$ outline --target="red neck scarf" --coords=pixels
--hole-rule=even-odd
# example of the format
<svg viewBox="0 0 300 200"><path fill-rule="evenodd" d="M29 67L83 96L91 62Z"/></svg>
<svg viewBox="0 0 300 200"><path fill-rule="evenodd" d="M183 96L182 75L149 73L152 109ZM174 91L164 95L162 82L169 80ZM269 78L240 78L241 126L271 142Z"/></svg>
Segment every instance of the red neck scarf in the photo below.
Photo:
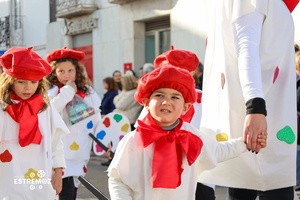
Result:
<svg viewBox="0 0 300 200"><path fill-rule="evenodd" d="M141 136L143 142L144 148L151 144L155 143L152 166L152 174L153 188L175 188L181 185L181 175L183 171L182 167L181 167L183 159L183 153L185 153L187 158L188 164L192 165L199 155L201 151L203 144L202 140L197 136L189 132L184 130L180 130L183 122L180 118L180 123L171 131L167 131L163 130L161 126L157 123L156 123L149 113L142 121L138 120L138 125L137 130Z"/></svg>
<svg viewBox="0 0 300 200"><path fill-rule="evenodd" d="M40 144L41 142L42 136L38 126L38 117L37 115L45 103L43 99L42 95L38 94L33 96L25 101L17 96L18 95L12 94L11 99L19 101L19 103L10 105L6 110L11 117L20 125L19 130L19 143L21 147L24 147L32 143L35 144Z"/></svg>
<svg viewBox="0 0 300 200"><path fill-rule="evenodd" d="M299 2L299 0L284 0L284 2L288 8L290 12L292 12Z"/></svg>

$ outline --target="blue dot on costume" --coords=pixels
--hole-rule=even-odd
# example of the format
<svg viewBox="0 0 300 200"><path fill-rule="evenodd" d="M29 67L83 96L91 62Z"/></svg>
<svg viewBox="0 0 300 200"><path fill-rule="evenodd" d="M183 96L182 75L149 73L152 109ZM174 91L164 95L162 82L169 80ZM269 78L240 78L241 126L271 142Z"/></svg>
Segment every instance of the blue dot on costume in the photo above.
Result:
<svg viewBox="0 0 300 200"><path fill-rule="evenodd" d="M121 116L123 115L115 114L113 117L113 118L117 123L121 121L123 117Z"/></svg>
<svg viewBox="0 0 300 200"><path fill-rule="evenodd" d="M101 140L104 140L102 139L106 136L106 132L102 130L103 131L98 132L96 135L97 138Z"/></svg>
<svg viewBox="0 0 300 200"><path fill-rule="evenodd" d="M283 129L279 130L277 134L277 138L281 141L283 141L289 144L290 144L294 143L296 138L294 133L290 126L285 126Z"/></svg>
<svg viewBox="0 0 300 200"><path fill-rule="evenodd" d="M91 121L87 123L87 129L92 129L93 127L93 122Z"/></svg>

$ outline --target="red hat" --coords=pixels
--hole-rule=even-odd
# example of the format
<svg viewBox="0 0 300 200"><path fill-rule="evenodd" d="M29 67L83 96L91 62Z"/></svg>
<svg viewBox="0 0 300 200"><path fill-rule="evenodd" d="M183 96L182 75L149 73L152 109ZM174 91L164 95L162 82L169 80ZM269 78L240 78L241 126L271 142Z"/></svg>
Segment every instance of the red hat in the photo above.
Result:
<svg viewBox="0 0 300 200"><path fill-rule="evenodd" d="M137 90L135 94L135 99L141 104L143 104L142 99L145 98L149 98L152 93L156 90L160 88L168 88L176 90L180 92L183 96L185 100L185 103L194 103L196 99L195 83L194 79L188 71L176 67L170 66L166 66L157 68L151 72L145 75L138 81L138 85Z"/></svg>
<svg viewBox="0 0 300 200"><path fill-rule="evenodd" d="M49 63L54 60L56 60L64 57L68 57L73 58L79 61L83 59L85 57L85 53L84 52L71 49L67 49L67 47L65 47L61 49L56 49L51 51L47 54L46 59Z"/></svg>
<svg viewBox="0 0 300 200"><path fill-rule="evenodd" d="M171 65L175 67L177 67L188 70L189 71L195 71L198 66L200 62L197 56L193 53L189 51L177 49L173 49L173 46L171 46L171 50L166 52L165 52L157 57L156 58L154 61L154 67L157 68L167 65Z"/></svg>
<svg viewBox="0 0 300 200"><path fill-rule="evenodd" d="M19 47L12 47L3 54L0 58L0 64L3 68L3 71L7 74L13 77L20 79L34 81L39 81L45 76L49 75L52 71L52 69L50 65L38 54L33 50L32 51L32 47L27 48Z"/></svg>

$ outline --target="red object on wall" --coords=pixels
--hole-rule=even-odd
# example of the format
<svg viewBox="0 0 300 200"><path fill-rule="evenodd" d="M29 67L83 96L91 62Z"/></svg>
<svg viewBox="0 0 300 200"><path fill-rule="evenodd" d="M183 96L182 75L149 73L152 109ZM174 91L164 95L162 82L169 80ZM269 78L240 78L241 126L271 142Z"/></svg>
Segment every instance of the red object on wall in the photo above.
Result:
<svg viewBox="0 0 300 200"><path fill-rule="evenodd" d="M127 70L132 69L132 63L124 63L124 72L123 72L124 74Z"/></svg>
<svg viewBox="0 0 300 200"><path fill-rule="evenodd" d="M88 46L84 46L73 48L75 50L81 51L85 52L86 55L84 59L80 61L85 67L86 69L87 74L89 79L93 82L93 46L91 45L86 45Z"/></svg>

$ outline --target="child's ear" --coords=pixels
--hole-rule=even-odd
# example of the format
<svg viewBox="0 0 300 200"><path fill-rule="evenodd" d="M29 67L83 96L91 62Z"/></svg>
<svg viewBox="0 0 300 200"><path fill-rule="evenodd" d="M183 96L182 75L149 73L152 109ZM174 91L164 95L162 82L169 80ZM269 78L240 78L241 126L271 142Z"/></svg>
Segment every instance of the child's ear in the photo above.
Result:
<svg viewBox="0 0 300 200"><path fill-rule="evenodd" d="M185 115L190 108L191 108L193 104L191 103L184 103L184 106L182 111L182 115Z"/></svg>
<svg viewBox="0 0 300 200"><path fill-rule="evenodd" d="M147 111L148 109L149 111L149 98L143 98L142 100L143 104Z"/></svg>

